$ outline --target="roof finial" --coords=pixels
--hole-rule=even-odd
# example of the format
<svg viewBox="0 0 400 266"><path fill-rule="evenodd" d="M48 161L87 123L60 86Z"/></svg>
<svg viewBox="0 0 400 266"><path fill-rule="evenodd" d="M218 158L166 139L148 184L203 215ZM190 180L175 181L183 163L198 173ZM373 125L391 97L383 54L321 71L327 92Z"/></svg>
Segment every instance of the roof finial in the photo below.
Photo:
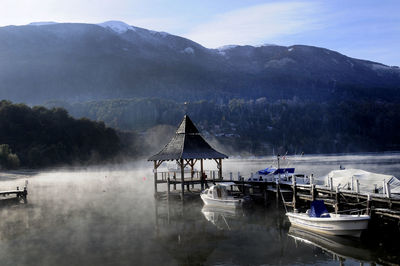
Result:
<svg viewBox="0 0 400 266"><path fill-rule="evenodd" d="M185 101L184 104L184 111L185 117L187 115L187 111L189 102Z"/></svg>

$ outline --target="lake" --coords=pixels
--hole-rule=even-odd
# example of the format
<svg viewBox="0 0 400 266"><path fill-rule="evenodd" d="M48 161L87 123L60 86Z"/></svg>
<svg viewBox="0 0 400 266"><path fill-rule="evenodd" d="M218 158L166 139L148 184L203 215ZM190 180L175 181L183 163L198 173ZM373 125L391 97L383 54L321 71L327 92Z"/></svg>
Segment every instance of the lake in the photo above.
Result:
<svg viewBox="0 0 400 266"><path fill-rule="evenodd" d="M0 191L18 186L23 187L25 180L29 182L28 188L29 192L27 204L8 202L0 206L0 265L278 265L302 265L306 264L329 265L347 265L399 263L400 246L389 239L366 239L356 240L344 238L325 237L291 228L282 207L277 208L274 204L266 207L260 205L249 211L225 211L204 207L200 200L185 203L175 202L156 202L153 197L152 163L143 161L125 165L53 170L36 173L0 173ZM280 162L282 166L296 167L296 171L323 178L329 171L339 169L339 165L349 168L358 168L370 171L400 176L400 153L395 153L310 156L290 156ZM230 159L223 162L224 177L233 172L235 177L238 171L245 176L276 163L272 157L264 158ZM211 160L205 166L216 167Z"/></svg>

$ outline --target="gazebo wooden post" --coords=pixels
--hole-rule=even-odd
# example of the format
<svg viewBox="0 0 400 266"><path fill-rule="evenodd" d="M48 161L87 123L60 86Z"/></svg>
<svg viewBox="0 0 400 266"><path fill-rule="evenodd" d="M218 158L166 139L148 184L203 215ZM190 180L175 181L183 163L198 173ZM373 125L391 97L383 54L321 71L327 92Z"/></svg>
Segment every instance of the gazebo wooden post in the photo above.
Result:
<svg viewBox="0 0 400 266"><path fill-rule="evenodd" d="M154 195L156 198L157 194L157 161L154 161L154 171L153 169L154 173Z"/></svg>
<svg viewBox="0 0 400 266"><path fill-rule="evenodd" d="M200 172L201 170L200 176L201 190L205 189L204 188L204 179L203 164L203 159L200 159L200 167L201 165Z"/></svg>
<svg viewBox="0 0 400 266"><path fill-rule="evenodd" d="M219 161L219 180L222 180L222 159L217 160Z"/></svg>
<svg viewBox="0 0 400 266"><path fill-rule="evenodd" d="M190 163L191 169L191 174L192 188L194 188L193 177L194 179L194 163L195 163L193 159L191 159L191 165Z"/></svg>
<svg viewBox="0 0 400 266"><path fill-rule="evenodd" d="M184 160L182 159L180 159L181 175L181 199L183 202L184 198Z"/></svg>

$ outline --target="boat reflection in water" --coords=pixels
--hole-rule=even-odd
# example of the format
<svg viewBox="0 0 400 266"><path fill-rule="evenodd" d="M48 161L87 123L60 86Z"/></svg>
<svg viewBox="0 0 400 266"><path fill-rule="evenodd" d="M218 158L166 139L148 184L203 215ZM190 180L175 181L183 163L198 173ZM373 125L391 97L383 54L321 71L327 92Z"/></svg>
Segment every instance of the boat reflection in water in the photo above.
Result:
<svg viewBox="0 0 400 266"><path fill-rule="evenodd" d="M223 230L231 230L241 225L240 217L243 217L244 215L243 209L239 208L240 209L233 209L216 207L214 206L204 205L204 206L201 211L204 216L206 220L215 225L218 229Z"/></svg>
<svg viewBox="0 0 400 266"><path fill-rule="evenodd" d="M288 235L298 241L318 247L333 255L333 257L341 261L348 259L354 259L361 262L374 262L374 257L370 250L363 247L361 242L355 239L341 236L325 235L321 235L317 233L307 230L300 229L300 228L291 226L288 231Z"/></svg>

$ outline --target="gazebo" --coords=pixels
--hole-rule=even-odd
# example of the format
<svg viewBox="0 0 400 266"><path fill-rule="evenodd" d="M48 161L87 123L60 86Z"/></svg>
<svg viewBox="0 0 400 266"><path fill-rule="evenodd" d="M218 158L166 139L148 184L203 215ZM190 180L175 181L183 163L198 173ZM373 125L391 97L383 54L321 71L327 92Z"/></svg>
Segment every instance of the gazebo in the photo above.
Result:
<svg viewBox="0 0 400 266"><path fill-rule="evenodd" d="M218 178L222 180L222 159L228 158L228 156L213 149L204 139L200 134L198 130L188 115L185 115L174 136L162 150L148 159L148 161L154 161L154 184L155 194L157 194L157 168L165 161L176 161L176 162L180 169L181 179L181 198L183 201L185 182L190 183L189 181L185 181L184 176L184 168L189 165L191 168L191 174L193 179L193 173L194 165L200 160L201 173L200 174L201 178L204 176L203 161L207 159L214 160L217 164L218 174Z"/></svg>

